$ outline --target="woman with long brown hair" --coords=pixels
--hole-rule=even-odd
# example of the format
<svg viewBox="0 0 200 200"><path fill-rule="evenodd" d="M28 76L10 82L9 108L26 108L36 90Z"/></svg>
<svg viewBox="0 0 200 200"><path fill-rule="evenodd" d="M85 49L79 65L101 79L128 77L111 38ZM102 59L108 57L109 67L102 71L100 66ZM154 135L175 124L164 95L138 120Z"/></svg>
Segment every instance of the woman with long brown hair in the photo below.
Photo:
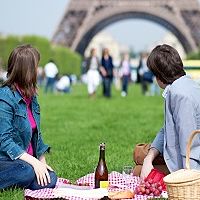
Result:
<svg viewBox="0 0 200 200"><path fill-rule="evenodd" d="M40 189L47 187L55 187L57 176L49 165L47 165L44 154L49 151L49 146L44 144L41 136L40 123L40 108L37 99L37 88L36 84L37 80L37 69L40 58L40 54L36 49L29 45L21 45L14 49L9 56L8 62L7 79L0 88L0 189L3 189L15 186L23 188L28 188L33 190Z"/></svg>

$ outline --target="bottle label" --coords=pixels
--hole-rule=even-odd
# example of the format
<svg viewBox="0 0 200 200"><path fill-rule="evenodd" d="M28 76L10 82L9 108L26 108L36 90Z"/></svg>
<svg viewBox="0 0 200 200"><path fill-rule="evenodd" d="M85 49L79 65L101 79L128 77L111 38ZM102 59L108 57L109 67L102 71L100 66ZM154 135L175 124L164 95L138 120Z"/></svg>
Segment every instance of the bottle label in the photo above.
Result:
<svg viewBox="0 0 200 200"><path fill-rule="evenodd" d="M109 182L107 181L100 181L100 188L108 188L109 186Z"/></svg>

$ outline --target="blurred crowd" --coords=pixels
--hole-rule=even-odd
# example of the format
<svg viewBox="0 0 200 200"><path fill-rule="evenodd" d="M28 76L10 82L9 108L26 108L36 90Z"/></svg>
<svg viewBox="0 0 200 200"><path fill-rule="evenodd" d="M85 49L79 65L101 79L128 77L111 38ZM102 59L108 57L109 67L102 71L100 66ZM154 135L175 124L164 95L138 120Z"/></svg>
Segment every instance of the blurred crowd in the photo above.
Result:
<svg viewBox="0 0 200 200"><path fill-rule="evenodd" d="M129 83L133 83L138 82L141 86L141 91L143 95L150 96L159 95L160 91L159 87L152 72L148 68L146 62L148 55L149 54L145 52L141 53L138 66L131 66L131 60L128 52L123 53L119 66L114 66L113 58L111 56L108 48L103 49L101 58L98 57L96 53L96 49L92 48L90 52L90 56L84 59L83 66L82 65L83 72L82 81L87 84L88 95L91 97L94 97L98 88L101 83L102 85L102 94L109 99L112 95L112 84L114 84L116 88L121 90L121 96L125 98L128 94L128 89Z"/></svg>
<svg viewBox="0 0 200 200"><path fill-rule="evenodd" d="M91 48L89 57L83 59L82 66L82 70L81 81L87 85L87 91L89 97L95 97L98 89L101 84L102 86L102 95L107 98L112 98L112 85L114 85L117 90L121 90L121 96L126 97L129 91L128 89L130 83L139 83L141 86L141 94L148 96L160 95L160 90L153 74L148 68L146 62L149 53L144 52L140 54L139 62L138 66L131 66L131 59L128 52L122 53L121 60L118 66L114 66L113 61L112 55L110 53L108 48L104 48L102 51L102 56L98 58L95 48ZM53 59L49 59L48 63L43 67L39 65L38 70L37 82L39 87L43 89L44 93L70 93L72 90L72 85L76 83L78 79L76 75L72 74L64 74L60 75L57 65ZM6 75L7 73L1 65L0 68L0 81L1 83L7 79Z"/></svg>

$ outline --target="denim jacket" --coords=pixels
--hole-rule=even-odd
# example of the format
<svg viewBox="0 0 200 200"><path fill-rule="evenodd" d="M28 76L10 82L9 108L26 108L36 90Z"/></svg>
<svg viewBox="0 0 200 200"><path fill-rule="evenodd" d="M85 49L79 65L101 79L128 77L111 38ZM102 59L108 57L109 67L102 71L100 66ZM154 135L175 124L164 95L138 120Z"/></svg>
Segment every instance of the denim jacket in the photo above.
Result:
<svg viewBox="0 0 200 200"><path fill-rule="evenodd" d="M10 87L6 86L4 87L0 87L0 159L5 158L10 158L11 160L15 160L27 150L28 146L32 139L32 144L34 152L34 157L38 158L47 151L49 150L49 146L44 144L41 136L40 125L40 108L35 95L32 99L32 104L31 102L33 116L36 122L37 127L37 131L32 134L32 129L28 118L27 109L27 105L18 91L13 91Z"/></svg>

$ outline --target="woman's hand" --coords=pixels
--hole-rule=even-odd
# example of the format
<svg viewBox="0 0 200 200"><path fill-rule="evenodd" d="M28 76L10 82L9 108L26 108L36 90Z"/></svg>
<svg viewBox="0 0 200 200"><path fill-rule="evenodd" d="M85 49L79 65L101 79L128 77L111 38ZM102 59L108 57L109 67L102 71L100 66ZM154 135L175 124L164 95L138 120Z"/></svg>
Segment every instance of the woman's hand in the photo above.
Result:
<svg viewBox="0 0 200 200"><path fill-rule="evenodd" d="M33 161L32 165L34 169L37 179L38 184L42 186L44 186L51 182L50 176L48 170L48 165L43 163L40 161L36 159L37 160Z"/></svg>
<svg viewBox="0 0 200 200"><path fill-rule="evenodd" d="M49 171L54 171L48 164L47 166L46 160L44 154L39 158L40 161L46 165L47 169L51 170Z"/></svg>
<svg viewBox="0 0 200 200"><path fill-rule="evenodd" d="M50 166L46 164L46 161L44 156L41 156L39 160L32 156L26 153L24 153L24 155L23 153L19 159L23 160L30 164L33 168L36 175L38 184L42 186L44 186L51 182L50 176L48 170L53 171L53 170Z"/></svg>

